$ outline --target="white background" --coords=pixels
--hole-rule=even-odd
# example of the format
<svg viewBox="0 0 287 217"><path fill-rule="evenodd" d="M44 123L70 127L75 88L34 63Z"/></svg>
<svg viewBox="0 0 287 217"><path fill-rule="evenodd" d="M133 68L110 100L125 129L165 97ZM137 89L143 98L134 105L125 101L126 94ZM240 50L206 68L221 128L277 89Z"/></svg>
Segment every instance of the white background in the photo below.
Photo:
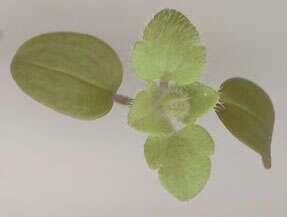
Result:
<svg viewBox="0 0 287 217"><path fill-rule="evenodd" d="M287 6L286 0L131 0L0 0L0 29L1 33L0 48L0 217L200 217L287 217L287 169L286 118L287 104L286 100L287 38L286 12ZM208 63L201 80L217 89L225 79L237 76L248 78L263 87L269 94L273 100L276 112L276 120L272 147L273 167L270 171L263 169L260 157L230 135L212 111L199 121L212 135L216 144L216 151L212 159L213 164L211 178L202 192L190 202L181 202L172 197L160 186L156 172L149 169L144 159L143 148L146 136L130 128L127 124L128 108L116 104L108 115L95 121L82 121L69 118L37 103L23 93L16 85L11 77L9 67L11 60L17 49L24 41L35 35L55 31L71 31L92 34L106 41L117 51L124 65L124 80L119 92L132 96L145 87L144 82L136 78L130 65L131 46L139 39L145 25L153 14L166 7L178 9L186 15L197 27L208 52Z"/></svg>

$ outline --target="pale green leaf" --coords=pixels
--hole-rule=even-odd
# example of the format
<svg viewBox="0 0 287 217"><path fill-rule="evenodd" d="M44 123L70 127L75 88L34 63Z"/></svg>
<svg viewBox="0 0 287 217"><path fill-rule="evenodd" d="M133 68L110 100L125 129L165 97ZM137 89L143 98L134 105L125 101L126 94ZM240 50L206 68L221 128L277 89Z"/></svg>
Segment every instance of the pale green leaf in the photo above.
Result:
<svg viewBox="0 0 287 217"><path fill-rule="evenodd" d="M111 93L116 92L122 81L122 65L117 55L111 47L99 39L92 36L82 34L62 32L63 33L50 33L41 35L33 38L24 43L18 50L11 65L11 71L14 79L21 89L27 94L39 102L57 111L75 118L84 119L96 119L106 114L111 109L113 102Z"/></svg>
<svg viewBox="0 0 287 217"><path fill-rule="evenodd" d="M156 83L150 82L146 90L141 92L137 94L136 98L129 112L128 121L129 125L138 130L155 136L169 135L174 131L168 119L162 115L163 113L159 103L160 101L160 91Z"/></svg>
<svg viewBox="0 0 287 217"><path fill-rule="evenodd" d="M166 8L157 13L151 21L147 25L144 31L143 39L147 41L159 41L163 40L182 43L180 42L184 41L192 45L197 45L200 41L199 35L195 27L191 23L188 18L178 11L173 9Z"/></svg>
<svg viewBox="0 0 287 217"><path fill-rule="evenodd" d="M214 142L206 130L198 125L191 125L168 137L149 137L145 144L145 157L150 168L155 169L159 169L159 179L166 190L178 199L183 201L188 200L196 196L203 188L206 184L210 174L211 163L209 157L214 151Z"/></svg>
<svg viewBox="0 0 287 217"><path fill-rule="evenodd" d="M173 96L182 97L178 99L178 101L173 104L168 106L167 108L178 105L177 107L182 108L184 103L184 108L183 115L178 118L185 124L192 124L197 118L201 117L213 108L217 104L219 97L218 93L213 89L199 82L194 82L188 85L182 86L175 85L171 88L169 94L165 97L168 99ZM180 100L182 98L186 101Z"/></svg>
<svg viewBox="0 0 287 217"><path fill-rule="evenodd" d="M143 41L136 43L132 54L132 64L136 75L140 78L148 81L160 78L165 75L167 79L172 80L179 84L188 84L199 78L204 68L206 61L206 51L204 47L196 46L199 42L199 38L198 33L195 28L185 16L176 10L170 9L164 9L154 16L154 17L146 27L144 31Z"/></svg>
<svg viewBox="0 0 287 217"><path fill-rule="evenodd" d="M189 98L190 108L189 112L187 114L182 120L183 123L188 124L193 123L196 119L201 117L215 107L219 99L219 95L214 89L199 82L195 82L193 83L182 87L182 90L186 92Z"/></svg>
<svg viewBox="0 0 287 217"><path fill-rule="evenodd" d="M162 107L163 106L167 106L180 102L184 102L188 100L189 98L187 94L185 92L175 88L170 88L168 92L163 98L161 102Z"/></svg>
<svg viewBox="0 0 287 217"><path fill-rule="evenodd" d="M234 78L226 81L221 85L220 93L221 95L220 101L222 105L217 108L217 115L229 131L242 142L261 155L263 159L264 165L267 169L271 167L271 144L274 122L274 109L271 101L267 94L258 86L250 81L240 78Z"/></svg>

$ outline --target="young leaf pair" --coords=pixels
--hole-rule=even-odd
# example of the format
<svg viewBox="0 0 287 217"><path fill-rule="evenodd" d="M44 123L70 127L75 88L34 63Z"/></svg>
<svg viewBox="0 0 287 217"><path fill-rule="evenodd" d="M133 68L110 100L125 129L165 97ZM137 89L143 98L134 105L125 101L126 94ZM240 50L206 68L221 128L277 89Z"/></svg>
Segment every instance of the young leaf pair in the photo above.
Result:
<svg viewBox="0 0 287 217"><path fill-rule="evenodd" d="M193 82L192 84L181 87L173 86L166 95L160 91L166 91L160 89L155 82L150 82L146 90L141 92L137 95L133 105L129 113L129 124L137 130L150 134L145 144L145 157L151 169L159 169L159 178L163 186L173 195L180 200L187 200L192 198L202 190L206 183L209 177L211 164L209 159L209 155L213 154L214 144L213 140L205 129L197 125L193 125L194 120L201 116L216 105L218 98L217 93L212 89L198 82ZM176 132L167 116L172 115L180 121L184 123L191 124ZM203 102L199 104L196 103Z"/></svg>
<svg viewBox="0 0 287 217"><path fill-rule="evenodd" d="M142 41L136 43L132 55L132 64L135 74L140 78L148 82L147 89L138 93L129 113L129 124L136 129L150 135L145 144L145 157L151 169L159 169L159 178L163 186L173 195L180 200L187 200L192 198L201 191L208 179L211 165L209 157L214 151L214 142L206 130L199 126L194 124L196 120L214 107L220 119L230 132L262 156L266 169L271 166L270 146L274 122L274 111L271 101L265 92L252 82L238 78L228 80L223 83L219 93L203 84L196 81L200 76L206 63L206 51L204 47L199 45L199 35L195 28L186 17L176 10L165 9L156 14L145 28ZM117 55L112 48L99 39L92 36L76 33L59 32L46 34L35 37L24 43L18 50L12 61L11 68L12 76L20 88L27 94L39 102L59 112L72 117L87 120L97 119L108 113L112 107L114 100L119 98L116 93L122 81L122 65ZM171 117L187 126L176 132L173 128L170 118ZM163 85L158 86L153 80L159 79ZM169 87L169 80L174 83Z"/></svg>

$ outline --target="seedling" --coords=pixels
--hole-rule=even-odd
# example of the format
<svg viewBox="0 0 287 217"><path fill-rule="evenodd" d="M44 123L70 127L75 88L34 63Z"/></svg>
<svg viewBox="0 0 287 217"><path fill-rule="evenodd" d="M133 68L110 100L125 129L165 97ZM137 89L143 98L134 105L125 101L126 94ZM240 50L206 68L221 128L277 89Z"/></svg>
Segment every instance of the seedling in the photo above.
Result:
<svg viewBox="0 0 287 217"><path fill-rule="evenodd" d="M144 146L144 152L147 163L151 169L158 170L160 182L167 191L178 199L183 201L191 199L199 193L206 184L210 175L211 162L209 156L214 153L214 141L207 131L202 127L196 124L196 120L211 110L215 110L219 118L230 132L242 142L262 156L265 168L271 168L271 159L270 148L274 122L274 111L271 101L266 93L254 83L241 78L233 78L223 82L219 92L197 81L205 67L206 61L206 50L204 46L199 45L200 39L197 30L184 15L174 9L164 9L155 15L145 28L142 41L136 42L132 52L132 66L137 77L146 81L147 85L146 89L138 93L134 100L116 93L122 81L122 64L114 50L103 41L95 37L83 34L67 32L50 33L41 35L33 38L24 43L18 50L12 61L11 68L12 76L20 88L27 94L37 101L63 114L76 118L86 120L94 120L107 114L115 102L130 106L128 117L128 124L135 129L149 135ZM184 126L179 129L175 126Z"/></svg>

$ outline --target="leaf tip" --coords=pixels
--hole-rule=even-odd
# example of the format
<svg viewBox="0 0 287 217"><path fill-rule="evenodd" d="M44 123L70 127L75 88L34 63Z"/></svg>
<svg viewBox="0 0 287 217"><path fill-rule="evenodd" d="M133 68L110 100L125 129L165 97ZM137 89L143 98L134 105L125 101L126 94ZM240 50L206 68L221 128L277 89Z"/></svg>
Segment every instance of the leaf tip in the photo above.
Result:
<svg viewBox="0 0 287 217"><path fill-rule="evenodd" d="M271 169L271 158L269 159L262 158L262 161L265 169Z"/></svg>

